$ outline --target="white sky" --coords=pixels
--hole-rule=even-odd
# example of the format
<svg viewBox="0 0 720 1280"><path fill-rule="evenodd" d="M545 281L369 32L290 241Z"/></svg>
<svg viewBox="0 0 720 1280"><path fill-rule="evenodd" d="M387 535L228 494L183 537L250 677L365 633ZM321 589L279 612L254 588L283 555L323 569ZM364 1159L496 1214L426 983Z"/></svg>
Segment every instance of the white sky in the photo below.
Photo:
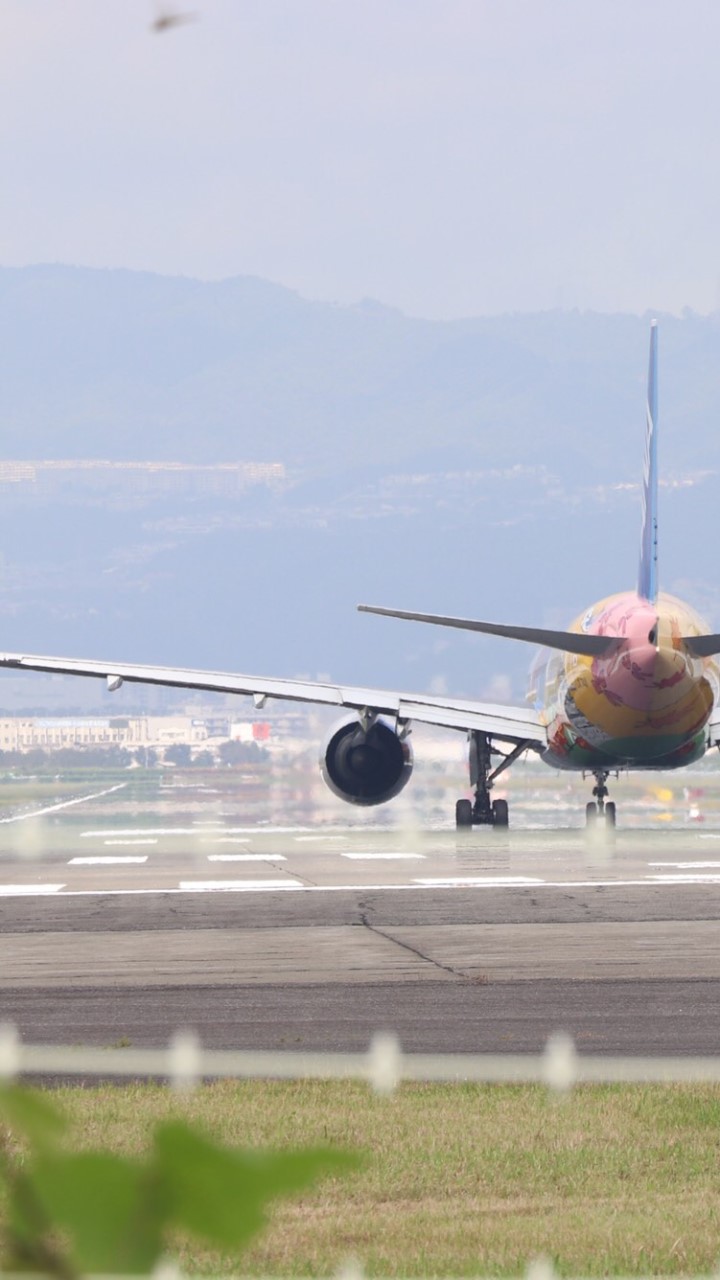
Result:
<svg viewBox="0 0 720 1280"><path fill-rule="evenodd" d="M349 302L369 295L415 314L438 318L560 306L615 310L711 310L720 304L720 6L716 0L298 0L172 0L172 8L195 10L199 20L157 36L148 29L156 11L150 0L0 0L0 266L46 261L135 268L212 278L249 273L276 280L312 297Z"/></svg>

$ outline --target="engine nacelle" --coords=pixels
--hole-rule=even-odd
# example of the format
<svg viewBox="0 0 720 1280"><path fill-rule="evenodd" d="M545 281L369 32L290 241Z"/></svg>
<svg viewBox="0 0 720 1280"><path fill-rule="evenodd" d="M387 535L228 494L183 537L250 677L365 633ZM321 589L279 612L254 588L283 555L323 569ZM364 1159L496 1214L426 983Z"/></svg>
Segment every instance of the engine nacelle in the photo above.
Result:
<svg viewBox="0 0 720 1280"><path fill-rule="evenodd" d="M323 778L335 795L352 804L370 806L387 802L399 794L410 779L413 767L413 753L408 739L401 740L390 723L379 718L365 731L357 717L353 716L332 731L320 761Z"/></svg>

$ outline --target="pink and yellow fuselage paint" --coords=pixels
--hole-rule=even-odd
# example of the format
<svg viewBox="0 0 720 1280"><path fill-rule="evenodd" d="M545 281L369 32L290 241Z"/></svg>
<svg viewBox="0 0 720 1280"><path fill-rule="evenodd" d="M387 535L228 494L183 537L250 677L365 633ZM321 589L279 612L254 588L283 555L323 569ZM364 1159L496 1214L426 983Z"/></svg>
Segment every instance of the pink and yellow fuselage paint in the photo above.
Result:
<svg viewBox="0 0 720 1280"><path fill-rule="evenodd" d="M600 600L572 623L571 632L614 638L617 643L601 656L592 657L567 653L553 653L535 666L535 687L530 694L543 713L547 728L547 748L542 757L551 766L568 769L676 768L689 764L703 756L708 742L706 728L720 690L720 669L715 658L695 657L683 642L683 637L704 635L709 630L703 618L684 602L664 592L652 602L631 591Z"/></svg>

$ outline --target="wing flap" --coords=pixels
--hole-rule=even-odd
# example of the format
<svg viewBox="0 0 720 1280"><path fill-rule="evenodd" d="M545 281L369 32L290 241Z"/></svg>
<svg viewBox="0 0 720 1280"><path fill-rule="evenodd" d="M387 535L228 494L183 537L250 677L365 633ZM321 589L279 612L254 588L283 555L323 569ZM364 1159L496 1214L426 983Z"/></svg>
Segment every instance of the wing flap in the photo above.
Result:
<svg viewBox="0 0 720 1280"><path fill-rule="evenodd" d="M441 703L437 706L420 701L411 701L402 697L399 714L400 718L441 727L465 731L476 729L502 739L513 742L526 741L545 745L545 730L537 714L524 715L525 709L493 704L468 703L455 706Z"/></svg>

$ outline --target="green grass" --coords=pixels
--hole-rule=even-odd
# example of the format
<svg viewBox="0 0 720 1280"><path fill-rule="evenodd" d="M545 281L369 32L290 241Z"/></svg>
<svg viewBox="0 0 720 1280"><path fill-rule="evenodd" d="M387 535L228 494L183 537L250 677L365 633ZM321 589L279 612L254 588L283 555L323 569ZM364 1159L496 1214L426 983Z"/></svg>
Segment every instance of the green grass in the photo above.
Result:
<svg viewBox="0 0 720 1280"><path fill-rule="evenodd" d="M390 1098L376 1097L363 1085L317 1082L220 1082L179 1098L160 1086L133 1085L57 1090L57 1099L73 1119L77 1146L106 1146L126 1154L142 1150L154 1121L181 1112L227 1143L248 1146L294 1147L327 1142L365 1153L362 1172L325 1183L315 1194L276 1208L270 1228L240 1261L179 1243L181 1264L186 1272L294 1275L331 1273L349 1257L357 1257L368 1273L388 1275L519 1275L537 1255L550 1256L560 1273L591 1276L710 1273L720 1257L720 1090L712 1087L583 1087L559 1102L537 1087L405 1086Z"/></svg>
<svg viewBox="0 0 720 1280"><path fill-rule="evenodd" d="M9 808L19 806L29 806L34 804L51 803L56 800L62 800L76 793L77 785L63 776L62 780L33 778L4 780L0 781L0 808Z"/></svg>

